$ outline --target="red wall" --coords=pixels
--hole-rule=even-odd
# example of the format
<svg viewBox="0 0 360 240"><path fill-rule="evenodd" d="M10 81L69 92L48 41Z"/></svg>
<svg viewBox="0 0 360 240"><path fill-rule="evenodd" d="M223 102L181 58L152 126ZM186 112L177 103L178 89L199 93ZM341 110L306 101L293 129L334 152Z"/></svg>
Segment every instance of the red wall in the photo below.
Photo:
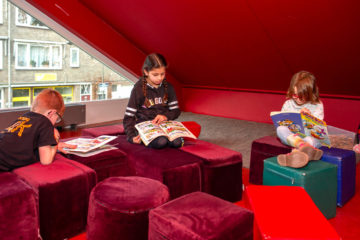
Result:
<svg viewBox="0 0 360 240"><path fill-rule="evenodd" d="M271 111L277 111L281 110L282 105L285 100L285 93L254 92L241 90L236 91L232 90L210 89L205 89L186 87L183 90L183 99L186 99L183 105L183 110L196 113L232 118L260 122L271 123L270 114ZM325 120L327 124L355 132L360 122L360 99L349 99L335 98L328 96L322 96L321 98L324 104Z"/></svg>

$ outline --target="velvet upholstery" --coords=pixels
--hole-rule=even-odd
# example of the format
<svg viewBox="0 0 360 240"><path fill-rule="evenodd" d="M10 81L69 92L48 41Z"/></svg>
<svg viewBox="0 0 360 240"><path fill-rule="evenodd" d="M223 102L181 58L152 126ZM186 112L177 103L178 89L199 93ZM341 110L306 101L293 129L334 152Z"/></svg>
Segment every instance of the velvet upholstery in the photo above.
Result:
<svg viewBox="0 0 360 240"><path fill-rule="evenodd" d="M89 205L88 223L87 230L87 240L106 240L121 239L125 240L134 239L147 239L148 229L148 212L152 209L165 203L169 198L168 188L160 182L152 179L140 177L111 177L99 183L98 183L91 193Z"/></svg>
<svg viewBox="0 0 360 240"><path fill-rule="evenodd" d="M23 239L24 240L34 240L38 239L39 223L36 194L32 188L17 176L10 172L2 172L0 175L0 239L5 240Z"/></svg>
<svg viewBox="0 0 360 240"><path fill-rule="evenodd" d="M86 220L88 205L88 201L91 189L96 185L96 175L95 171L79 163L65 158L61 155L57 154L54 162L49 165L43 165L37 163L14 170L14 173L22 178L33 187L38 195L40 223L40 231L41 235L44 240L55 240L70 237L84 230L86 225Z"/></svg>
<svg viewBox="0 0 360 240"><path fill-rule="evenodd" d="M123 134L125 134L123 124L117 124L113 125L105 126L100 127L88 128L82 130L82 135L94 137L97 137L101 135L110 135L115 136Z"/></svg>
<svg viewBox="0 0 360 240"><path fill-rule="evenodd" d="M114 176L124 176L133 175L133 171L129 168L128 163L127 155L122 151L118 149L108 151L104 152L91 156L87 157L82 157L75 155L71 154L67 154L66 157L72 160L76 161L85 165L95 170L97 175L98 182L103 180L106 178Z"/></svg>
<svg viewBox="0 0 360 240"><path fill-rule="evenodd" d="M203 192L195 192L183 196L166 203L161 206L150 211L149 218L149 240L156 240L165 239L178 240L190 239L205 240L216 239L220 240L247 239L252 239L253 233L253 212L226 201Z"/></svg>
<svg viewBox="0 0 360 240"><path fill-rule="evenodd" d="M137 176L146 177L157 180L165 184L169 188L171 199L175 198L184 194L201 190L201 166L202 162L200 158L174 148L155 149L147 148L143 145L129 143L126 139L126 135L121 135L113 142L117 142L116 147L127 153L129 165L135 172Z"/></svg>
<svg viewBox="0 0 360 240"><path fill-rule="evenodd" d="M245 191L245 203L254 213L254 240L267 239L341 239L331 225L319 210L312 200L309 195L302 187L294 186L264 186L248 185Z"/></svg>
<svg viewBox="0 0 360 240"><path fill-rule="evenodd" d="M242 194L242 157L241 153L204 141L203 140L186 140L184 146L179 149L201 159L203 163L202 174L202 191L232 202L241 200Z"/></svg>
<svg viewBox="0 0 360 240"><path fill-rule="evenodd" d="M353 197L355 193L356 173L356 159L355 152L351 150L345 150L345 149L321 147L324 152L321 160L329 163L337 165L337 206L343 206L347 202Z"/></svg>
<svg viewBox="0 0 360 240"><path fill-rule="evenodd" d="M249 182L253 184L263 184L263 176L264 160L268 158L276 156L280 154L290 153L292 148L281 143L279 139L275 137L271 136L267 136L257 139L252 142L250 161Z"/></svg>

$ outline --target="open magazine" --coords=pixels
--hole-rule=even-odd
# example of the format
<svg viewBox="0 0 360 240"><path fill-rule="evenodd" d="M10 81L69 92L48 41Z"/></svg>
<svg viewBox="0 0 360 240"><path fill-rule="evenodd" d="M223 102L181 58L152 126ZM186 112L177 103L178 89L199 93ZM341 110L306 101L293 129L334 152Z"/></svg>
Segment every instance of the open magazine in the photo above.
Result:
<svg viewBox="0 0 360 240"><path fill-rule="evenodd" d="M104 145L118 137L114 136L102 135L95 138L78 138L70 140L64 143L75 145L77 145L77 148L73 149L64 149L70 153L86 153L102 148L103 151L105 149Z"/></svg>
<svg viewBox="0 0 360 240"><path fill-rule="evenodd" d="M303 137L310 136L315 138L320 141L321 144L325 146L330 147L331 145L328 133L327 126L326 122L322 120L317 118L314 116L307 113L292 112L288 112L282 111L284 112L271 112L270 115L274 124L276 128L279 126L287 126L291 132L296 133Z"/></svg>
<svg viewBox="0 0 360 240"><path fill-rule="evenodd" d="M160 136L164 136L168 138L170 142L177 138L181 137L196 138L181 122L175 121L165 121L158 125L157 124L153 124L152 121L147 121L136 124L135 127L138 131L142 141L147 146L151 141Z"/></svg>

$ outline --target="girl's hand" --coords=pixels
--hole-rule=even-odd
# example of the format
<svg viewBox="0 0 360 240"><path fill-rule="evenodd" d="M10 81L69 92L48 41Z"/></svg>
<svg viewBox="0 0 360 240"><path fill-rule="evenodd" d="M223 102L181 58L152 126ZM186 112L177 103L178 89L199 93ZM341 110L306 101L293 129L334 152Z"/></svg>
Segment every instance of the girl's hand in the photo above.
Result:
<svg viewBox="0 0 360 240"><path fill-rule="evenodd" d="M168 120L166 116L162 115L157 115L152 121L153 124L159 124L163 122L164 121Z"/></svg>
<svg viewBox="0 0 360 240"><path fill-rule="evenodd" d="M141 140L140 135L135 136L137 137L133 137L132 141L133 139L133 143L140 144L141 142Z"/></svg>
<svg viewBox="0 0 360 240"><path fill-rule="evenodd" d="M306 113L312 115L309 109L305 108L303 108L299 111L302 113Z"/></svg>

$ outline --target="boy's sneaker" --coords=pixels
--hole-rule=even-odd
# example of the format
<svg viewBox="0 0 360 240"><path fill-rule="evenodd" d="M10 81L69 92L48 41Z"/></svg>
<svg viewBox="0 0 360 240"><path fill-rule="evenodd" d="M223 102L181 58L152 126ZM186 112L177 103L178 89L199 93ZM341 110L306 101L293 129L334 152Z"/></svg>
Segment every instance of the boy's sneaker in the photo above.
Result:
<svg viewBox="0 0 360 240"><path fill-rule="evenodd" d="M295 168L301 168L307 165L309 161L309 159L308 155L303 152L296 150L294 150L290 153L286 154L282 154L278 155L277 160L278 164L282 166L285 166Z"/></svg>
<svg viewBox="0 0 360 240"><path fill-rule="evenodd" d="M304 153L308 155L310 161L311 160L320 160L323 154L323 151L314 147L311 145L307 143L306 143L299 147L299 151Z"/></svg>

